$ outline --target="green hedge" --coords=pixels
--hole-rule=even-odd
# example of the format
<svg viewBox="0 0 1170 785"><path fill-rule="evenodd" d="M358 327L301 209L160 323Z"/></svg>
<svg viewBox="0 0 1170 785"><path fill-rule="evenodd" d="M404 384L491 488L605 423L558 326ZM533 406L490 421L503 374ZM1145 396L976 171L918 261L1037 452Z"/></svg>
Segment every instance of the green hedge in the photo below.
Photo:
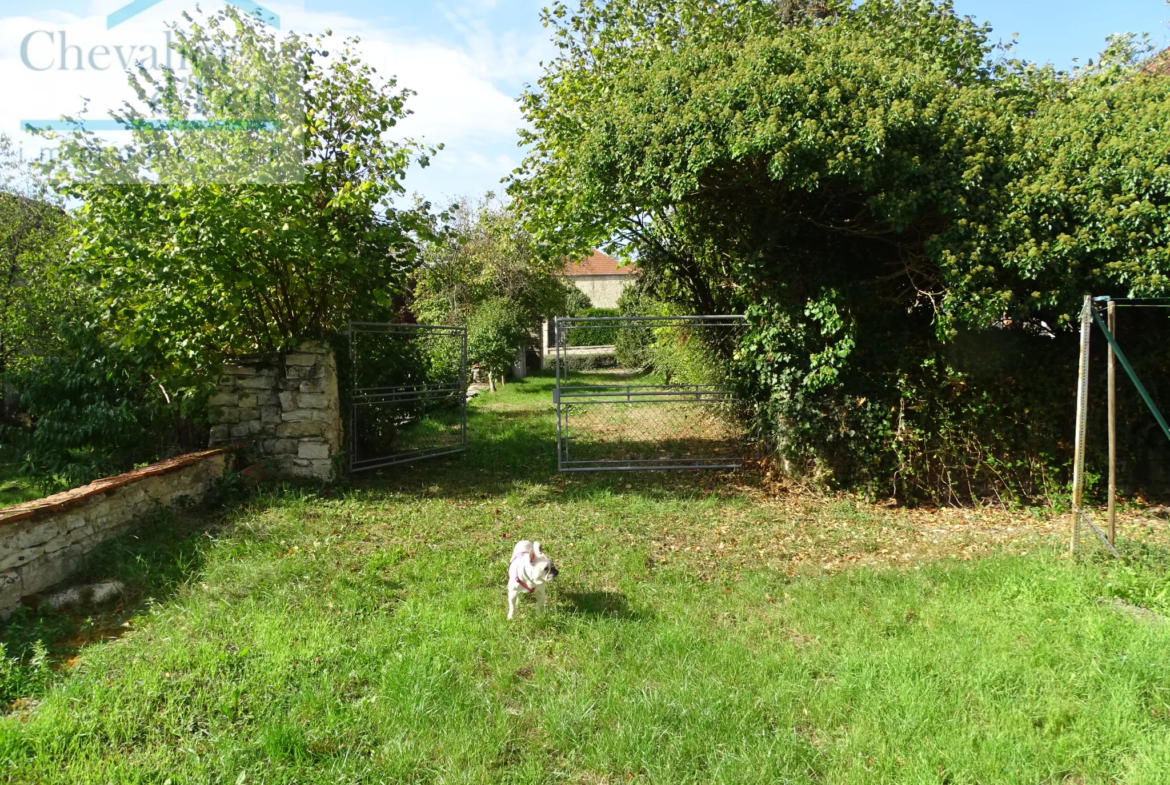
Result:
<svg viewBox="0 0 1170 785"><path fill-rule="evenodd" d="M578 325L569 331L568 340L568 346L606 346L616 344L620 328L614 324L601 327ZM595 318L600 317L616 317L621 315L617 309L597 308L586 308L575 314L575 317Z"/></svg>

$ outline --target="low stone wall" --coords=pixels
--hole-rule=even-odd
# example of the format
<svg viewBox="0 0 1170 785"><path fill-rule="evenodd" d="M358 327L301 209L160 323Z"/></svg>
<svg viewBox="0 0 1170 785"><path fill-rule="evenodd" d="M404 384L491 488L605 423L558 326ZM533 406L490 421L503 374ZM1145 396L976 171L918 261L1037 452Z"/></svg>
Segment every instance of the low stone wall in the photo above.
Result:
<svg viewBox="0 0 1170 785"><path fill-rule="evenodd" d="M66 579L76 570L84 556L103 540L127 530L139 519L163 507L173 506L186 499L197 501L203 498L216 480L222 477L230 453L225 450L209 450L172 459L49 497L0 510L0 618L6 617L22 598L37 593Z"/></svg>
<svg viewBox="0 0 1170 785"><path fill-rule="evenodd" d="M241 447L248 458L265 464L279 478L304 478L328 481L335 479L336 459L341 448L342 430L336 365L332 350L326 343L313 341L301 344L294 351L274 359L255 357L241 359L225 367L219 380L217 394L211 399L213 423L210 446L235 445Z"/></svg>

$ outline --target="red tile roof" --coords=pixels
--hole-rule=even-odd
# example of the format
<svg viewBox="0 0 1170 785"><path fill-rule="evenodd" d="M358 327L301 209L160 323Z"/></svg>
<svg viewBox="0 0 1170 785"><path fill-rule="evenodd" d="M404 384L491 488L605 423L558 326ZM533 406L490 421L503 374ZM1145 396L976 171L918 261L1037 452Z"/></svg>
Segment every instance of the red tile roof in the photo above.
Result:
<svg viewBox="0 0 1170 785"><path fill-rule="evenodd" d="M611 257L593 248L591 255L577 262L567 260L563 275L570 276L609 275L629 275L634 273L633 265L618 266L618 262Z"/></svg>
<svg viewBox="0 0 1170 785"><path fill-rule="evenodd" d="M1165 76L1170 75L1170 47L1149 58L1143 64L1141 70L1143 73L1157 76Z"/></svg>

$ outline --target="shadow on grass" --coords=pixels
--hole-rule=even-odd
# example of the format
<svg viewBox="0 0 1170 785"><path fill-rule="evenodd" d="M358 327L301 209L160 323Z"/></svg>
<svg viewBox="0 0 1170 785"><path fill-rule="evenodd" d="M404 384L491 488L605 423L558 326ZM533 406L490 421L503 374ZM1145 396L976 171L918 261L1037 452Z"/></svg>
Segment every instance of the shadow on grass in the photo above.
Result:
<svg viewBox="0 0 1170 785"><path fill-rule="evenodd" d="M624 595L618 592L602 591L583 592L561 591L558 598L568 604L571 613L598 618L606 618L630 621L645 621L652 618L652 614L636 611L630 607Z"/></svg>

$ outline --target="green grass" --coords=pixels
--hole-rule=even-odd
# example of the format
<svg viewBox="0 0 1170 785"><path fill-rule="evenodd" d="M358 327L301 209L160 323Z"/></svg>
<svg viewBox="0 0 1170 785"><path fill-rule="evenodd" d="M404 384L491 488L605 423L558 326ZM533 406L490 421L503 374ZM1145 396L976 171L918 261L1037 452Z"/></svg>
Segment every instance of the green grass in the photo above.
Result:
<svg viewBox="0 0 1170 785"><path fill-rule="evenodd" d="M120 577L133 587L124 605L91 618L22 613L0 635L16 655L43 639L64 664L36 707L24 700L0 720L0 782L277 783L398 782L623 783L1161 783L1170 767L1170 624L1101 603L1123 571L1111 564L1062 560L1043 538L964 563L941 554L900 567L823 571L823 561L880 552L909 525L891 513L838 500L799 507L770 502L751 481L713 474L561 476L556 473L548 379L536 379L477 397L469 420L473 450L463 457L384 472L341 492L270 490L222 515L157 521L96 555L89 576ZM543 619L525 602L515 623L506 623L503 584L511 546L520 537L540 538L562 571ZM1126 584L1158 585L1162 570L1138 565L1124 570Z"/></svg>
<svg viewBox="0 0 1170 785"><path fill-rule="evenodd" d="M14 467L0 461L0 509L40 498L44 495L26 478L19 476Z"/></svg>

